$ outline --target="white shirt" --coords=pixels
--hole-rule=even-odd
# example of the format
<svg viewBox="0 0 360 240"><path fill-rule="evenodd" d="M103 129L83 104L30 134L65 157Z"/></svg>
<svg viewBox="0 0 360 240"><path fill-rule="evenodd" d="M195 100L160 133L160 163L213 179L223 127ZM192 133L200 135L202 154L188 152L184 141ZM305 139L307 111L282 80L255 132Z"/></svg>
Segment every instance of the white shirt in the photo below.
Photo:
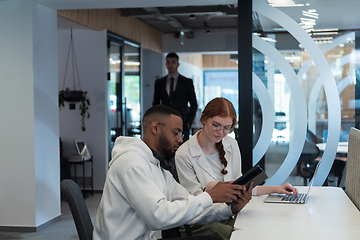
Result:
<svg viewBox="0 0 360 240"><path fill-rule="evenodd" d="M188 190L190 194L196 195L201 194L209 182L218 180L209 162L201 148L197 140L197 136L201 130L200 130L187 141L180 146L176 153L175 158L178 176L181 184ZM228 172L224 177L224 181L228 181L235 180L242 175L241 170L241 157L239 148L236 140L226 135L222 140L225 153L225 157L228 163L226 169ZM257 195L257 188L255 187L252 191L252 195Z"/></svg>
<svg viewBox="0 0 360 240"><path fill-rule="evenodd" d="M169 75L167 75L166 86L166 90L169 96L170 96L170 92L171 78L175 78L174 79L173 91L175 91L176 86L178 79L179 73L178 73L172 77Z"/></svg>
<svg viewBox="0 0 360 240"><path fill-rule="evenodd" d="M224 181L224 174L221 173L221 171L223 168L223 166L220 160L220 157L218 152L214 153L216 154L208 155L206 155L206 157L215 176L218 182L219 181Z"/></svg>

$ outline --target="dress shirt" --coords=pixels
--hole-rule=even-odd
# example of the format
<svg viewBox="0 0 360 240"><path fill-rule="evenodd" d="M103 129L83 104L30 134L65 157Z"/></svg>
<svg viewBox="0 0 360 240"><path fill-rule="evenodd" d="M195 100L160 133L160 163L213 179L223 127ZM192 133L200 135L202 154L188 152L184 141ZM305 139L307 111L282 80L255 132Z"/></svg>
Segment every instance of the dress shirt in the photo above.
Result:
<svg viewBox="0 0 360 240"><path fill-rule="evenodd" d="M170 90L171 78L174 78L174 82L173 91L175 91L176 86L178 79L179 73L177 73L177 74L173 76L167 75L166 86L166 90L169 96L170 96Z"/></svg>

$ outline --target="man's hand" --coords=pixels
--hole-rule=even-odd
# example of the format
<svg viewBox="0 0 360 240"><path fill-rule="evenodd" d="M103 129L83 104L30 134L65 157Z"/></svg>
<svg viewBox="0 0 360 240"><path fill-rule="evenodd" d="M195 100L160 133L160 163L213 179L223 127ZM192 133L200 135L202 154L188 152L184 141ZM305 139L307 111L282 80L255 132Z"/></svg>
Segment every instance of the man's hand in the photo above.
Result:
<svg viewBox="0 0 360 240"><path fill-rule="evenodd" d="M237 213L244 208L247 203L252 199L252 190L253 182L251 182L249 186L248 190L243 190L243 194L241 194L240 193L239 198L235 199L233 203L231 205L231 209L233 214L235 214Z"/></svg>
<svg viewBox="0 0 360 240"><path fill-rule="evenodd" d="M237 199L237 195L241 195L241 194L240 190L246 191L246 187L242 185L232 184L233 180L229 182L219 182L210 190L206 190L206 191L211 197L214 203L218 203L231 202Z"/></svg>

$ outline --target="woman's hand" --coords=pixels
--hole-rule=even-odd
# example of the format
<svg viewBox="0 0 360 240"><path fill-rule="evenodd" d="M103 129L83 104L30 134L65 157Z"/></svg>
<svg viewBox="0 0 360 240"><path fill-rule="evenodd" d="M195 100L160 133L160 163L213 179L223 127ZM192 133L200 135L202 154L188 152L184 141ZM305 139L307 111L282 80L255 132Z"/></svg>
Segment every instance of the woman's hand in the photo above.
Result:
<svg viewBox="0 0 360 240"><path fill-rule="evenodd" d="M288 183L284 184L280 186L276 186L275 188L275 192L274 193L282 194L286 194L289 195L294 194L296 196L298 195L298 191L295 187Z"/></svg>

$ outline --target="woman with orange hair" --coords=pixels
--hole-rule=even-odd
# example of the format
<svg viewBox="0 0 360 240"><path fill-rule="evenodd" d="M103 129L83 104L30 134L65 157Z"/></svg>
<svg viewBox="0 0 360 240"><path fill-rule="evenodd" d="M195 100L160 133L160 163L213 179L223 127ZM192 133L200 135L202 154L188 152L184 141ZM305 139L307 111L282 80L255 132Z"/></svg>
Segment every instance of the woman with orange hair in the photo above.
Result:
<svg viewBox="0 0 360 240"><path fill-rule="evenodd" d="M197 195L209 189L219 181L231 181L236 179L242 175L241 170L241 156L236 140L227 135L232 132L237 122L235 110L231 102L224 98L215 98L207 104L201 116L200 121L203 126L202 130L200 130L186 142L182 144L176 153L175 158L178 176L181 184L193 195ZM225 239L229 239L233 229L234 220L233 216L245 206L251 198L251 195L262 195L271 193L288 194L298 194L297 189L287 183L280 186L259 186L244 192L246 194L240 196L236 211L231 207L224 204L215 204L205 211L211 211L222 216L225 220L220 222L203 225L191 225L193 235L219 234Z"/></svg>

